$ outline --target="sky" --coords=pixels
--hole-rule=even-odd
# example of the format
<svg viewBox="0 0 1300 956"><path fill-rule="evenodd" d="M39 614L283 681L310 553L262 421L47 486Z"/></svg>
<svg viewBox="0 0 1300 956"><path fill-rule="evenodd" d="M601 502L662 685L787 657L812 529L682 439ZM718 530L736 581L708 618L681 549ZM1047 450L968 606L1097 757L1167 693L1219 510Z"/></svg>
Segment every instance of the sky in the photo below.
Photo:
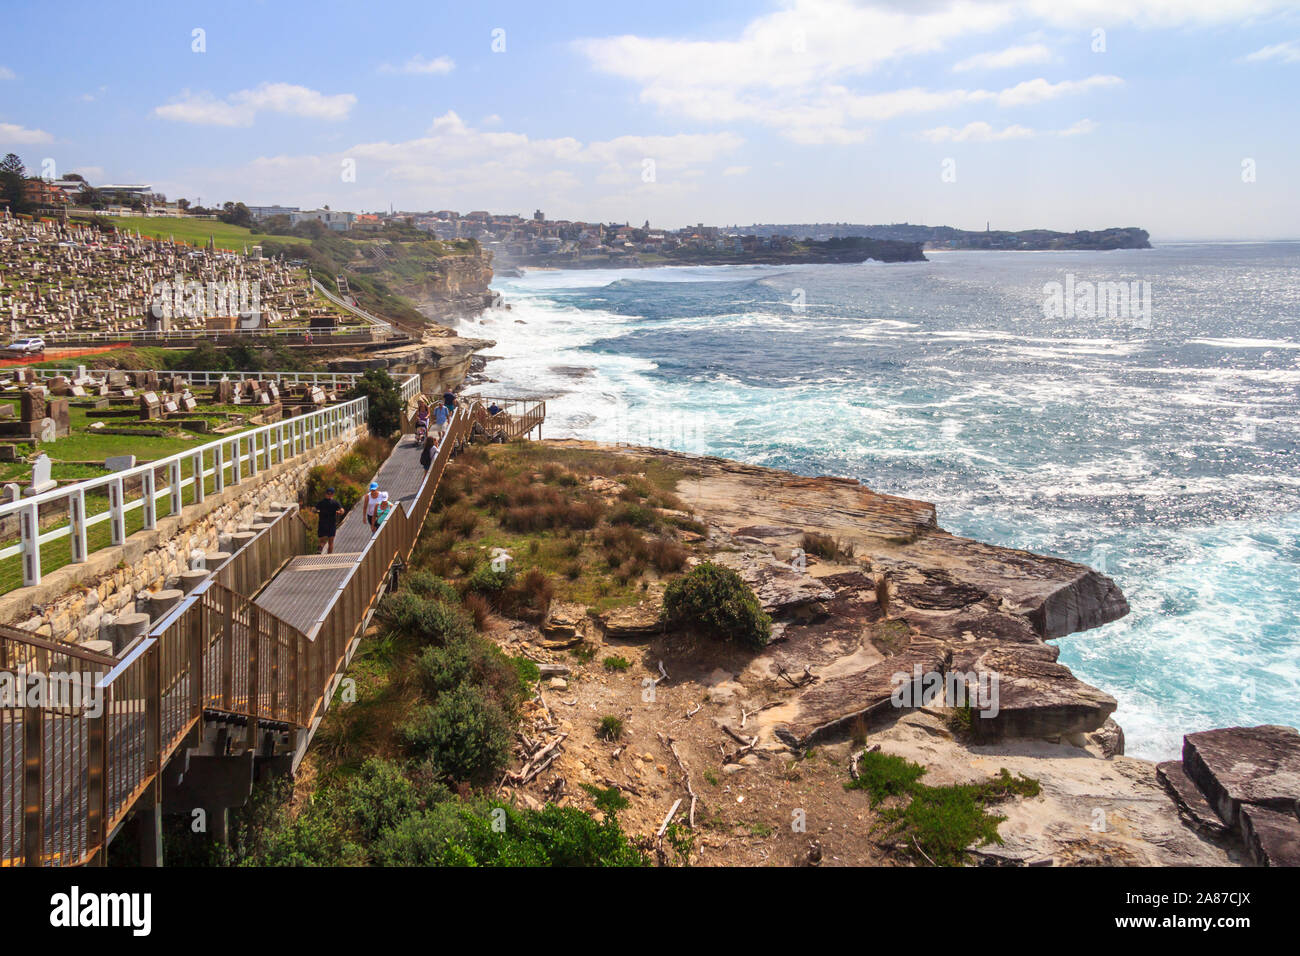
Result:
<svg viewBox="0 0 1300 956"><path fill-rule="evenodd" d="M17 152L32 172L81 173L93 183L147 183L174 199L353 210L472 210L672 227L767 222L909 222L983 229L1144 227L1158 240L1300 238L1300 0L851 0L455 3L407 0L62 3L59 7L6 0L0 42L0 153Z"/></svg>

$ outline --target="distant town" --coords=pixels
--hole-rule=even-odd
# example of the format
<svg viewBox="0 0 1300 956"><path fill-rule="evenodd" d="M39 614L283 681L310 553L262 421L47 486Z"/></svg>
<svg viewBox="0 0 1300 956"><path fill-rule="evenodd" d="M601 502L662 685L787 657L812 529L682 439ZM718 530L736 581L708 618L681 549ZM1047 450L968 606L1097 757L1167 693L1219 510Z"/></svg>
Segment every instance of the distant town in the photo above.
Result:
<svg viewBox="0 0 1300 956"><path fill-rule="evenodd" d="M745 262L851 262L874 258L883 261L922 261L922 249L1031 250L1149 248L1148 233L1135 227L1066 233L1039 229L1018 231L972 231L904 223L873 225L841 223L757 224L746 227L697 224L676 229L653 227L648 220L639 225L549 218L539 208L530 215L451 210L356 212L329 208L305 209L290 205L257 205L231 201L210 207L183 198L171 201L148 184L91 184L76 173L58 180L27 176L0 196L0 208L43 214L195 218L219 220L263 234L316 238L333 233L364 239L366 234L423 233L440 240L474 240L491 253L498 274L524 267L566 268Z"/></svg>

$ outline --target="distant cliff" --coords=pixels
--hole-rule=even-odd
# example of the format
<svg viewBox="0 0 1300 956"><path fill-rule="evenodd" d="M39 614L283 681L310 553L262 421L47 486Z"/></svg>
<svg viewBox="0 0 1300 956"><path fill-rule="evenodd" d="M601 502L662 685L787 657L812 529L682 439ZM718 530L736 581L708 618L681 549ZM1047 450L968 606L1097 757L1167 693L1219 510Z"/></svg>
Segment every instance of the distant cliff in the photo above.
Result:
<svg viewBox="0 0 1300 956"><path fill-rule="evenodd" d="M861 237L923 244L927 248L1002 250L1107 250L1129 248L1150 248L1149 232L1136 227L1115 227L1094 231L1059 232L1045 229L980 231L963 230L948 226L930 226L905 223L867 225L848 223L814 223L810 224L758 224L741 228L744 232L763 237L781 235L818 240L852 237Z"/></svg>

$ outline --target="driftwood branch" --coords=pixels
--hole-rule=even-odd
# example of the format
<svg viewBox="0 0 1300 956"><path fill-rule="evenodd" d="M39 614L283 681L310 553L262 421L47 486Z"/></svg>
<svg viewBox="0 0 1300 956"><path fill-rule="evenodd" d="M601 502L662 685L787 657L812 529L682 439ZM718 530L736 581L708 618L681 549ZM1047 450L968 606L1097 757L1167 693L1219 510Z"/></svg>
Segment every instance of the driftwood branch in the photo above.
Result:
<svg viewBox="0 0 1300 956"><path fill-rule="evenodd" d="M693 788L689 771L680 755L672 738L666 737L661 733L656 734L662 743L668 748L675 758L684 778L686 788L691 800L688 819L690 829L695 829L694 816L698 798Z"/></svg>

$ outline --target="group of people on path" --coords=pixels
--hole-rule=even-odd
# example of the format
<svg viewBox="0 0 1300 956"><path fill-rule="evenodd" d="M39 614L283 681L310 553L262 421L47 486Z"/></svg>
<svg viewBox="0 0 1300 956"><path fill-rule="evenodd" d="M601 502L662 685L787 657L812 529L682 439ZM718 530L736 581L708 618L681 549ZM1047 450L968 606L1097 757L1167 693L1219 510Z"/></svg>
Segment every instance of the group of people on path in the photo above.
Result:
<svg viewBox="0 0 1300 956"><path fill-rule="evenodd" d="M425 433L420 460L422 466L427 472L456 407L456 396L448 390L443 397L443 401L431 409L422 395L417 406L416 421L417 431L423 429ZM321 545L320 554L333 554L337 527L347 512L335 496L335 489L331 486L315 507L318 517L317 536ZM377 533L393 509L387 492L381 491L377 481L372 481L361 503L367 524L373 534Z"/></svg>

